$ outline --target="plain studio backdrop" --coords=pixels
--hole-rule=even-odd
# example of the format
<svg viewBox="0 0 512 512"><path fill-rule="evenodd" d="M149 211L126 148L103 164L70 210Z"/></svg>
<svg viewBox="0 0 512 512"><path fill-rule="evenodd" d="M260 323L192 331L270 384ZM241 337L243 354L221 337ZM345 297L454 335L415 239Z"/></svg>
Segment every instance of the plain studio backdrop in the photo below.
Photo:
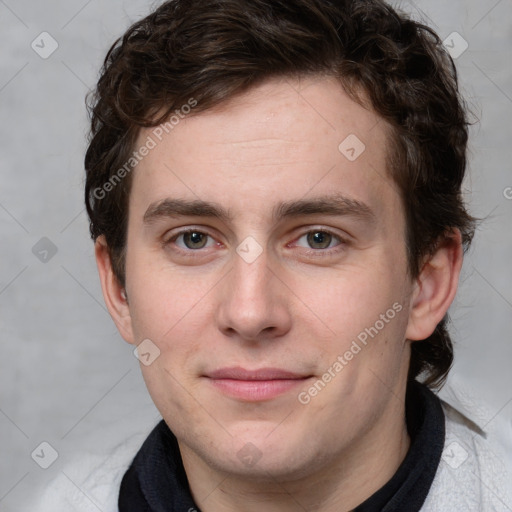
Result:
<svg viewBox="0 0 512 512"><path fill-rule="evenodd" d="M64 470L65 463L84 451L108 452L117 442L136 432L143 438L160 417L145 388L132 347L121 339L103 304L83 202L83 158L86 145L87 120L83 97L95 84L104 55L111 44L132 22L147 14L154 3L140 0L43 0L0 0L0 245L0 511L22 511L25 497ZM512 423L512 177L511 166L512 70L509 62L512 48L512 0L403 1L398 6L435 29L456 58L462 89L479 122L472 127L467 197L473 215L486 219L477 232L473 247L466 258L458 297L451 310L452 330L456 348L456 362L449 381L451 386L470 389L483 404L488 422L501 422L509 433ZM57 457L48 469L41 468Z"/></svg>

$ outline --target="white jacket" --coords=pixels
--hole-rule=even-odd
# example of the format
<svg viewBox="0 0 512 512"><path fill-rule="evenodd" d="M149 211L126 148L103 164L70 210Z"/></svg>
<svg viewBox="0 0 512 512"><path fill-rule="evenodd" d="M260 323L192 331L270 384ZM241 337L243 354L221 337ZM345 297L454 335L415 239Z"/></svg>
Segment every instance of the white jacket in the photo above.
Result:
<svg viewBox="0 0 512 512"><path fill-rule="evenodd" d="M512 431L508 426L482 418L478 408L464 393L443 390L444 399L443 404L446 420L446 439L442 458L428 496L421 511L428 512L512 512ZM76 464L63 469L57 478L34 499L34 503L27 510L38 512L118 512L117 503L121 479L148 433L144 432L130 437L115 447L109 455L84 453ZM463 409L466 415L457 411ZM489 423L487 430L484 421Z"/></svg>

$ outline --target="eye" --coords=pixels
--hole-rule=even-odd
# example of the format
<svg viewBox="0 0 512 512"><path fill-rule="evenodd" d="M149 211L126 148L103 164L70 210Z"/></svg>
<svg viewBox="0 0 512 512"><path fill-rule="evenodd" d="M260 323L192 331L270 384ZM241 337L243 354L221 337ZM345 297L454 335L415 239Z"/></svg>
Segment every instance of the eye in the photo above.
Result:
<svg viewBox="0 0 512 512"><path fill-rule="evenodd" d="M329 232L324 230L315 230L307 233L300 237L296 242L298 246L307 247L318 250L321 249L328 249L334 247L338 245L342 242L340 238Z"/></svg>
<svg viewBox="0 0 512 512"><path fill-rule="evenodd" d="M202 232L194 230L190 230L183 232L179 233L172 239L176 244L176 245L182 249L191 249L193 250L202 249L206 247L211 247L215 242L210 236Z"/></svg>

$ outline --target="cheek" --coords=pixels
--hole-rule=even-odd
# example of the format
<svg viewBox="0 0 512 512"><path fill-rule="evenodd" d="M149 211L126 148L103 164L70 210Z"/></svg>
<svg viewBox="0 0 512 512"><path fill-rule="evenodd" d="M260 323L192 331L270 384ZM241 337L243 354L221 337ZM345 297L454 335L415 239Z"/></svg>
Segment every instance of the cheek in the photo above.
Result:
<svg viewBox="0 0 512 512"><path fill-rule="evenodd" d="M393 274L390 266L385 271L376 264L373 273L366 268L354 268L339 273L335 279L304 280L299 292L308 297L307 304L317 315L310 315L307 324L312 336L321 329L329 334L318 343L315 350L322 352L320 372L326 372L325 380L333 380L329 390L318 402L328 407L333 394L338 397L331 403L337 403L341 400L368 400L387 389L393 389L407 359L404 342L408 311L405 299L405 290L399 276ZM309 282L316 282L316 287L310 287Z"/></svg>
<svg viewBox="0 0 512 512"><path fill-rule="evenodd" d="M197 376L194 372L197 368L197 360L204 356L205 329L211 316L207 301L203 300L205 292L196 286L186 286L179 280L168 281L172 284L167 285L164 279L160 278L156 280L145 279L143 290L138 293L131 306L133 329L139 339L149 339L157 346L158 356L150 366L141 365L141 370L149 392L155 404L165 418L177 418L173 424L176 429L187 428L182 426L180 418L187 418L187 421L194 421L199 413L190 398L197 384Z"/></svg>
<svg viewBox="0 0 512 512"><path fill-rule="evenodd" d="M307 276L297 279L292 286L298 297L303 300L305 308L310 310L311 322L315 322L325 330L330 332L333 338L346 341L355 338L361 332L378 322L377 328L382 329L384 321L386 328L398 315L397 309L403 309L403 299L404 291L398 279L394 279L389 270L368 271L368 268L361 268L352 267L335 273L330 272L323 275ZM380 319L384 314L384 320Z"/></svg>
<svg viewBox="0 0 512 512"><path fill-rule="evenodd" d="M157 343L175 337L173 333L181 330L186 323L188 329L196 323L198 318L203 314L207 300L208 290L213 286L209 282L213 276L203 276L191 277L190 272L186 273L172 267L161 257L157 257L150 251L136 253L135 249L127 260L127 285L130 291L130 310L133 329L138 338L154 338Z"/></svg>

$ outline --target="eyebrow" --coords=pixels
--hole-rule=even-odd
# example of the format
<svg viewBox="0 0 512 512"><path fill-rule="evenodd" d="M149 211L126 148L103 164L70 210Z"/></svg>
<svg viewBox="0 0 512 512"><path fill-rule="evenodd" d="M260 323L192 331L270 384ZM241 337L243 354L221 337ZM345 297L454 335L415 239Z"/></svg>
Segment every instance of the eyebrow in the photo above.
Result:
<svg viewBox="0 0 512 512"><path fill-rule="evenodd" d="M272 216L274 220L281 220L286 218L319 214L333 216L350 216L373 223L377 218L371 208L363 202L337 194L309 199L294 200L280 203L274 207ZM186 216L215 218L225 222L231 221L234 217L229 210L217 204L200 200L190 200L166 198L150 205L144 215L143 220L144 224L150 224L161 218Z"/></svg>
<svg viewBox="0 0 512 512"><path fill-rule="evenodd" d="M216 204L200 200L196 200L172 199L168 198L151 204L146 211L143 218L144 224L150 224L160 218L171 217L190 216L216 218L225 222L232 220L232 216L228 210L221 206Z"/></svg>
<svg viewBox="0 0 512 512"><path fill-rule="evenodd" d="M369 206L363 202L355 199L346 197L340 194L338 194L308 199L304 199L281 203L274 209L274 218L278 219L299 216L303 216L319 214L334 216L351 216L363 220L374 222L376 218L375 214Z"/></svg>

